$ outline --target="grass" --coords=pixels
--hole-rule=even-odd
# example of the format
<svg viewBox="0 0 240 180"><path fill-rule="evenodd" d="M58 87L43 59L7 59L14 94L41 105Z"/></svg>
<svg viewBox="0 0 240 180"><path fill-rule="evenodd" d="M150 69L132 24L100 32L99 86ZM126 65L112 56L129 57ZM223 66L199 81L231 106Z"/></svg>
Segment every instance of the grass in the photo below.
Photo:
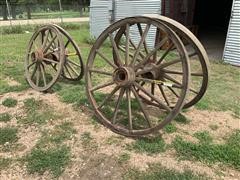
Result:
<svg viewBox="0 0 240 180"><path fill-rule="evenodd" d="M48 106L48 105L41 101L37 100L36 100L33 98L29 98L24 101L24 108L27 114L27 116L19 120L21 121L18 122L25 124L43 124L50 120L54 120L55 119L59 117L53 113L54 109L49 107Z"/></svg>
<svg viewBox="0 0 240 180"><path fill-rule="evenodd" d="M203 175L195 174L192 171L188 170L184 170L184 172L179 172L175 170L165 168L158 164L153 164L145 171L141 171L134 169L129 170L125 175L123 179L128 180L136 179L141 180L161 180L159 179L166 180L195 180L210 179Z"/></svg>
<svg viewBox="0 0 240 180"><path fill-rule="evenodd" d="M1 113L0 116L0 122L7 122L11 120L11 115L8 113Z"/></svg>
<svg viewBox="0 0 240 180"><path fill-rule="evenodd" d="M19 131L15 128L10 127L6 127L4 128L0 128L0 145L4 145L6 143L11 143L9 144L16 142L18 139L17 132Z"/></svg>
<svg viewBox="0 0 240 180"><path fill-rule="evenodd" d="M60 176L69 162L70 160L70 152L69 148L68 148L64 146L61 147L53 148L45 150L36 148L32 150L30 154L27 156L25 160L27 164L27 169L29 173L35 173L42 174L47 171L51 172L54 177L56 177Z"/></svg>
<svg viewBox="0 0 240 180"><path fill-rule="evenodd" d="M177 127L172 123L171 123L167 125L166 125L163 130L165 132L169 134L173 133L177 131Z"/></svg>
<svg viewBox="0 0 240 180"><path fill-rule="evenodd" d="M136 141L126 147L130 150L133 150L139 153L146 153L151 155L154 154L160 153L165 151L166 149L166 145L164 141L161 137L157 136L158 137L149 138L145 137L140 139L137 139Z"/></svg>
<svg viewBox="0 0 240 180"><path fill-rule="evenodd" d="M13 98L6 98L2 103L3 106L10 107L8 108L15 107L17 104L17 100Z"/></svg>
<svg viewBox="0 0 240 180"><path fill-rule="evenodd" d="M118 159L118 163L123 164L130 160L130 154L126 153L123 153L119 155Z"/></svg>
<svg viewBox="0 0 240 180"><path fill-rule="evenodd" d="M218 125L211 124L210 126L209 124L209 128L214 131L218 129L219 128Z"/></svg>
<svg viewBox="0 0 240 180"><path fill-rule="evenodd" d="M194 143L185 141L180 137L178 137L174 140L173 145L178 155L183 158L196 160L209 163L214 163L218 162L229 165L239 170L240 170L240 132L239 130L235 132L227 139L225 144L215 144L210 142L206 143L206 138L208 142L209 140L208 134L206 137L206 133L198 133L198 135L194 135L203 140L198 143Z"/></svg>
<svg viewBox="0 0 240 180"><path fill-rule="evenodd" d="M178 116L174 118L174 121L178 122L176 123L185 124L189 124L190 122L190 120L186 118L183 114L178 114L180 115L176 115Z"/></svg>
<svg viewBox="0 0 240 180"><path fill-rule="evenodd" d="M209 133L210 132L204 131L200 132L197 132L192 135L197 138L200 142L201 143L211 143L213 139L212 138Z"/></svg>
<svg viewBox="0 0 240 180"><path fill-rule="evenodd" d="M0 171L8 168L10 165L12 161L12 159L8 158L0 158Z"/></svg>

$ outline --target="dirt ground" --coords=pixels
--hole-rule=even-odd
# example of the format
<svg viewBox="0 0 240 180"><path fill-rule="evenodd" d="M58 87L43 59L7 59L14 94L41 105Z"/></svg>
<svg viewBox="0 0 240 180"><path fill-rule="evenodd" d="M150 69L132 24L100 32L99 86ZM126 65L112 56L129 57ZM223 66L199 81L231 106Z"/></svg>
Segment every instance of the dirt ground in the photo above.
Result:
<svg viewBox="0 0 240 180"><path fill-rule="evenodd" d="M67 141L65 144L71 148L71 162L59 179L121 179L122 173L131 167L137 168L141 170L147 170L150 164L155 163L159 163L164 167L177 170L181 172L186 169L190 169L194 172L204 174L215 179L240 179L240 172L231 168L219 164L209 165L199 162L194 162L187 160L179 160L176 156L176 152L172 149L160 154L154 155L149 155L142 153L137 153L126 149L126 144L133 142L134 139L123 137L112 132L100 124L95 124L91 123L93 114L90 109L83 107L76 109L70 104L66 104L61 102L56 94L45 94L37 92L33 90L29 90L17 93L7 93L0 96L0 113L10 113L14 119L6 123L0 122L0 127L11 126L17 126L19 129L19 138L18 142L21 146L16 151L10 152L0 152L0 157L17 159L22 157L31 151L40 137L41 128L49 129L63 122L72 122L77 132L72 139ZM193 108L184 114L187 118L191 120L189 124L177 124L178 131L172 134L166 134L162 133L163 138L167 144L170 144L176 136L181 136L186 140L195 142L198 140L192 136L196 132L205 130L209 131L216 143L223 143L225 137L235 130L240 128L239 119L235 119L230 112L201 111ZM50 120L47 124L42 127L31 126L27 127L18 124L16 117L24 116L23 104L24 100L30 98L34 98L38 100L42 100L46 103L57 113L64 114L63 118L52 121ZM47 179L51 178L50 173L46 173L41 176L36 174L32 175L28 174L26 168L16 161L8 169L0 171L0 179ZM85 132L89 132L93 138L95 146L86 150L82 145L80 137ZM2 105L2 101L10 97L17 99L18 103L16 107L12 108L7 108ZM123 165L118 164L117 158L124 153L130 154L130 160ZM109 138L119 139L119 143L109 143ZM210 127L212 125L217 125L219 128L213 132Z"/></svg>

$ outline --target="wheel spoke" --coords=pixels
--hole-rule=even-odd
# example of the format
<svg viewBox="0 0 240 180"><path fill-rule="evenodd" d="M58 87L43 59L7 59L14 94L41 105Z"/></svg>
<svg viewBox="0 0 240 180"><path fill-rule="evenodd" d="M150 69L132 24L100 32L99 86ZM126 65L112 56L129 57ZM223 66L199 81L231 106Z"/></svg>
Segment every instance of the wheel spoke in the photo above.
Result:
<svg viewBox="0 0 240 180"><path fill-rule="evenodd" d="M124 47L121 46L117 47L123 52L125 52L125 49L123 49L127 47L123 46ZM135 56L133 54L129 52L128 55L132 58ZM140 62L143 60L138 58L137 57L137 61Z"/></svg>
<svg viewBox="0 0 240 180"><path fill-rule="evenodd" d="M158 99L150 93L145 90L145 88L144 88L138 84L136 83L133 84L145 94L150 97L153 101L157 102L160 106L169 112L171 111L171 109Z"/></svg>
<svg viewBox="0 0 240 180"><path fill-rule="evenodd" d="M32 73L31 78L32 80L38 68L38 64L36 64Z"/></svg>
<svg viewBox="0 0 240 180"><path fill-rule="evenodd" d="M46 80L45 73L46 73L42 64L38 65L40 66L40 69L42 74L44 85L45 87L47 85Z"/></svg>
<svg viewBox="0 0 240 180"><path fill-rule="evenodd" d="M119 52L119 51L116 44L112 34L109 34L109 37L114 51L117 58L117 63L118 61L119 65L122 65L121 58Z"/></svg>
<svg viewBox="0 0 240 180"><path fill-rule="evenodd" d="M197 76L201 77L204 76L203 73L191 73L191 76Z"/></svg>
<svg viewBox="0 0 240 180"><path fill-rule="evenodd" d="M48 41L48 39L50 32L49 31L51 30L48 30L47 35L45 35L46 37L43 42L42 49L45 49L47 41Z"/></svg>
<svg viewBox="0 0 240 180"><path fill-rule="evenodd" d="M109 60L98 50L96 50L96 53L110 65L115 69L118 67Z"/></svg>
<svg viewBox="0 0 240 180"><path fill-rule="evenodd" d="M158 59L157 65L161 64L164 59L172 49L174 46L174 44L170 44L172 45L168 47L168 48L159 60Z"/></svg>
<svg viewBox="0 0 240 180"><path fill-rule="evenodd" d="M64 64L65 69L70 77L72 80L73 78L67 66L65 65Z"/></svg>
<svg viewBox="0 0 240 180"><path fill-rule="evenodd" d="M175 59L177 60L173 60L169 62L164 63L157 65L159 66L157 67L162 69L167 67L178 63L181 62L181 59Z"/></svg>
<svg viewBox="0 0 240 180"><path fill-rule="evenodd" d="M119 108L120 103L124 94L125 90L122 88L120 91L119 97L118 97L115 108L112 122L114 125L116 122L116 120Z"/></svg>
<svg viewBox="0 0 240 180"><path fill-rule="evenodd" d="M114 84L114 83L112 80L111 82L105 83L103 84L90 89L91 92L104 88L108 86L110 86Z"/></svg>
<svg viewBox="0 0 240 180"><path fill-rule="evenodd" d="M68 44L69 46L70 41L69 38L65 45L65 48L67 48Z"/></svg>
<svg viewBox="0 0 240 180"><path fill-rule="evenodd" d="M104 71L93 69L89 69L90 72L101 74L105 75L112 76L112 73Z"/></svg>
<svg viewBox="0 0 240 180"><path fill-rule="evenodd" d="M129 130L132 130L133 128L132 117L131 102L131 93L130 89L127 89L126 96L127 96L128 108L128 112L129 126Z"/></svg>
<svg viewBox="0 0 240 180"><path fill-rule="evenodd" d="M187 56L192 57L197 56L199 54L196 52L194 52L190 54Z"/></svg>
<svg viewBox="0 0 240 180"><path fill-rule="evenodd" d="M112 97L120 88L119 86L116 86L113 90L103 101L97 108L98 109L99 109L105 105L105 103L109 101Z"/></svg>
<svg viewBox="0 0 240 180"><path fill-rule="evenodd" d="M140 23L137 23L138 30L141 37L143 36L143 32L142 27ZM146 39L144 39L144 42L143 42L145 50L148 55L149 52L147 46Z"/></svg>
<svg viewBox="0 0 240 180"><path fill-rule="evenodd" d="M80 65L68 59L67 58L66 62L70 63L76 66L81 67Z"/></svg>
<svg viewBox="0 0 240 180"><path fill-rule="evenodd" d="M164 73L173 74L179 75L183 75L183 72L176 71L168 70L166 70L165 68Z"/></svg>
<svg viewBox="0 0 240 180"><path fill-rule="evenodd" d="M148 114L144 108L144 107L143 103L142 103L140 98L138 94L134 88L132 87L131 86L131 91L132 91L138 103L139 104L144 116L146 121L147 121L149 128L153 127L152 126L150 119Z"/></svg>
<svg viewBox="0 0 240 180"><path fill-rule="evenodd" d="M170 76L166 74L162 75L165 76L163 77L175 83L175 84L171 86L174 87L182 89L183 87L183 85L181 83L174 79Z"/></svg>
<svg viewBox="0 0 240 180"><path fill-rule="evenodd" d="M57 37L57 35L54 35L56 36L52 39L44 50L43 52L46 53L48 50L50 48Z"/></svg>
<svg viewBox="0 0 240 180"><path fill-rule="evenodd" d="M27 66L29 67L26 68L30 69L30 67L32 67L35 63L36 65L36 61L34 62Z"/></svg>
<svg viewBox="0 0 240 180"><path fill-rule="evenodd" d="M147 25L142 36L137 48L136 52L135 52L133 60L131 64L132 65L134 65L137 58L140 52L141 48L142 45L146 38L150 28L150 24L147 24Z"/></svg>
<svg viewBox="0 0 240 180"><path fill-rule="evenodd" d="M74 72L78 77L79 73L69 64L66 60L66 66L68 66L72 72Z"/></svg>
<svg viewBox="0 0 240 180"><path fill-rule="evenodd" d="M170 104L164 91L163 87L160 85L158 85L158 86L163 97L168 106L170 106Z"/></svg>
<svg viewBox="0 0 240 180"><path fill-rule="evenodd" d="M169 87L168 88L178 99L179 97L179 96L173 88Z"/></svg>
<svg viewBox="0 0 240 180"><path fill-rule="evenodd" d="M128 23L126 26L126 46L125 61L125 65L127 66L129 62L129 47L130 33L130 26Z"/></svg>
<svg viewBox="0 0 240 180"><path fill-rule="evenodd" d="M43 58L43 60L49 62L50 63L59 64L59 61L55 61L51 59L45 58Z"/></svg>
<svg viewBox="0 0 240 180"><path fill-rule="evenodd" d="M36 86L39 86L40 72L39 66L38 65L37 71L36 84Z"/></svg>

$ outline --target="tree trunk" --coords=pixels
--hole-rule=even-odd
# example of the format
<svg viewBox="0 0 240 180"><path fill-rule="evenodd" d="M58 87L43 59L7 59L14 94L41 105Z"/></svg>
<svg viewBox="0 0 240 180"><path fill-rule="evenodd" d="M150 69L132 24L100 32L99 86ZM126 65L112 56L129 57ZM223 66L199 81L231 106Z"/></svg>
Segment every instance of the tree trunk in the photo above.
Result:
<svg viewBox="0 0 240 180"><path fill-rule="evenodd" d="M3 5L2 9L3 7L3 20L8 20L7 10L7 6L5 5Z"/></svg>
<svg viewBox="0 0 240 180"><path fill-rule="evenodd" d="M26 5L27 14L27 18L30 19L31 19L31 9L29 4Z"/></svg>
<svg viewBox="0 0 240 180"><path fill-rule="evenodd" d="M84 6L83 0L79 0L78 3L79 3L80 17L84 16L83 15L83 4Z"/></svg>
<svg viewBox="0 0 240 180"><path fill-rule="evenodd" d="M12 7L12 15L13 19L16 19L16 5L12 5L11 9Z"/></svg>

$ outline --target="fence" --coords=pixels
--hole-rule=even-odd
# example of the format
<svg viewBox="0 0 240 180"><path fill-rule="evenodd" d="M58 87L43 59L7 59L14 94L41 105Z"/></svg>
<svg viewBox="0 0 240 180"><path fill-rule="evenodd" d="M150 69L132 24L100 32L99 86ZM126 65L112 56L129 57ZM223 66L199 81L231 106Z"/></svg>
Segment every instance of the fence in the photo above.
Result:
<svg viewBox="0 0 240 180"><path fill-rule="evenodd" d="M4 3L0 4L0 21L8 21L11 25L11 21L26 20L30 20L34 22L36 20L43 19L47 20L48 19L61 19L62 23L63 22L69 18L89 17L89 8L87 4L83 5L79 5L79 3L59 4L20 4L6 3L7 1Z"/></svg>

